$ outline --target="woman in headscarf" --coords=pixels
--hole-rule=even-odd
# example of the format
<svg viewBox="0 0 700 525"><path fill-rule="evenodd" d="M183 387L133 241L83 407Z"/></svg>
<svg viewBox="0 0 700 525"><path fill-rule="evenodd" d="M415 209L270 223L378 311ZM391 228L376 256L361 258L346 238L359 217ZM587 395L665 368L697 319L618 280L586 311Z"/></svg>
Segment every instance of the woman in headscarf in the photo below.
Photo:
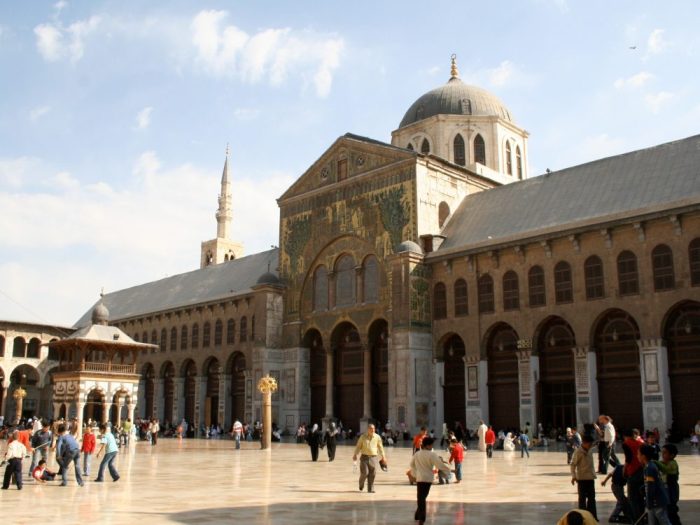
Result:
<svg viewBox="0 0 700 525"><path fill-rule="evenodd" d="M515 449L513 434L510 432L508 432L505 437L503 445L503 450L506 451L514 451Z"/></svg>
<svg viewBox="0 0 700 525"><path fill-rule="evenodd" d="M331 422L329 426L324 435L324 441L327 447L329 462L333 461L335 457L337 436L339 431L336 427L335 422Z"/></svg>
<svg viewBox="0 0 700 525"><path fill-rule="evenodd" d="M322 436L319 430L318 424L314 424L310 432L307 434L306 439L309 446L310 446L311 452L312 461L318 461L319 449L321 444Z"/></svg>

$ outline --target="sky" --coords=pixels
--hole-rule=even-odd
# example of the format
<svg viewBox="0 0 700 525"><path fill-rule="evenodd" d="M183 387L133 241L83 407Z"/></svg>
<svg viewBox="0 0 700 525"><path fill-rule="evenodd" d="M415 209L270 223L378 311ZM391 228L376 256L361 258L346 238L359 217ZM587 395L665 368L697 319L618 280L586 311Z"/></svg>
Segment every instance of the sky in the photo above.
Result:
<svg viewBox="0 0 700 525"><path fill-rule="evenodd" d="M349 131L386 142L415 98L449 80L450 54L456 53L462 79L497 94L509 108L516 122L529 132L529 170L532 175L697 134L700 127L700 31L700 1L593 0L393 1L314 2L182 0L0 1L0 319L71 325L98 299L101 290L109 292L199 268L200 242L215 237L217 196L227 143L233 184L233 238L242 241L248 254L279 244L277 198L340 136Z"/></svg>

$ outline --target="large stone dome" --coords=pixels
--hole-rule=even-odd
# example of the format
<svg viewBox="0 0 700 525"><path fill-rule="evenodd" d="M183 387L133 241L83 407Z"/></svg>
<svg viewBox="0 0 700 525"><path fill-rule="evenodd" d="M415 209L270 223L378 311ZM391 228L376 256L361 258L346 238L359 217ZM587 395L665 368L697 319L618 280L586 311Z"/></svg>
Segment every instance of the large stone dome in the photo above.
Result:
<svg viewBox="0 0 700 525"><path fill-rule="evenodd" d="M430 91L418 98L410 107L401 121L399 129L424 119L437 115L459 115L496 116L512 123L512 118L509 110L495 95L481 88L466 84L460 79L453 57L452 76L446 84Z"/></svg>

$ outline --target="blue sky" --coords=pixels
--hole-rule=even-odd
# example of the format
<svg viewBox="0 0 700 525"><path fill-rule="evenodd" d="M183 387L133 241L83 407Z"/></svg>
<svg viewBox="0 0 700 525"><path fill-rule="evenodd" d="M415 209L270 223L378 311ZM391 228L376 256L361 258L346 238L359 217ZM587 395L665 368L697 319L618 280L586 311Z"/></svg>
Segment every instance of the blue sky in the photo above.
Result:
<svg viewBox="0 0 700 525"><path fill-rule="evenodd" d="M234 235L252 253L278 243L276 198L340 135L351 132L386 141L416 97L448 80L450 54L457 53L462 79L496 93L509 107L517 123L529 131L530 173L539 173L696 134L700 120L699 2L532 0L479 2L405 1L366 2L106 1L2 2L0 12L0 319L71 324L93 303L102 287L108 292L198 267L200 241L214 237L216 198L226 143L230 143L234 191Z"/></svg>

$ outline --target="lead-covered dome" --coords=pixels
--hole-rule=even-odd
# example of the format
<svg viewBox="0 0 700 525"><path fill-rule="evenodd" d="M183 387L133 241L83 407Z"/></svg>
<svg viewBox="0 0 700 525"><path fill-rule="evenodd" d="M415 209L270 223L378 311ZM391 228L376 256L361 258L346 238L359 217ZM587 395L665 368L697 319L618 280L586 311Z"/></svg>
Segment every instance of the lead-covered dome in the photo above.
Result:
<svg viewBox="0 0 700 525"><path fill-rule="evenodd" d="M451 77L446 84L430 91L418 98L408 109L400 123L399 129L424 119L437 115L460 115L493 116L512 122L512 118L510 112L500 99L493 94L481 88L466 84L460 79L455 60L453 55Z"/></svg>

